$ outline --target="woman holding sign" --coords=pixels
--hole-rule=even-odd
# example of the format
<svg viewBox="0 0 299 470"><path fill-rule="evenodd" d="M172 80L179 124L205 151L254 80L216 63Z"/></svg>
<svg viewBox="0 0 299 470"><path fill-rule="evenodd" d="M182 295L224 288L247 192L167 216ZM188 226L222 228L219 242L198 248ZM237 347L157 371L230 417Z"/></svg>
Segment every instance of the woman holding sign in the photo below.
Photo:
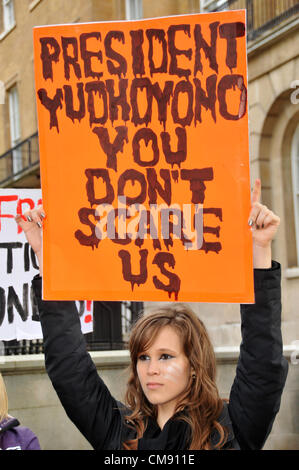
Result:
<svg viewBox="0 0 299 470"><path fill-rule="evenodd" d="M266 207L260 204L261 183L257 179L252 196L252 206L249 221L253 236L253 251L255 290L255 304L241 305L242 337L241 352L228 404L220 398L215 381L215 369L216 363L213 349L204 325L187 306L175 303L141 317L133 328L129 346L131 357L131 372L128 383L125 405L114 399L98 374L96 368L87 352L74 302L42 301L41 296L41 277L34 278L33 284L38 303L43 332L47 372L69 417L95 449L115 450L120 449L156 450L217 449L261 449L271 429L275 416L279 409L281 396L287 373L287 363L282 354L282 344L280 326L281 305L280 288L280 264L271 260L271 244L280 223L279 218ZM45 215L41 207L26 214L26 220L20 217L15 218L26 235L39 260L42 272L41 231Z"/></svg>

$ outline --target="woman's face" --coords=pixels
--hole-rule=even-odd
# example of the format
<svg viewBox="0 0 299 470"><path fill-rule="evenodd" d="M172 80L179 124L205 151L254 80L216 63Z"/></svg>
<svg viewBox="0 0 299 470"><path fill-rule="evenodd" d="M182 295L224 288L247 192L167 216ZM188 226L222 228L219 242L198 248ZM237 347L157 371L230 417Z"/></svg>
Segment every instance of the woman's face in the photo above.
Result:
<svg viewBox="0 0 299 470"><path fill-rule="evenodd" d="M188 359L184 353L180 338L174 329L170 326L166 326L161 329L152 345L145 351L139 353L137 363L137 372L142 389L149 402L154 405L167 405L175 409L176 404L180 395L185 391L190 377L190 364Z"/></svg>

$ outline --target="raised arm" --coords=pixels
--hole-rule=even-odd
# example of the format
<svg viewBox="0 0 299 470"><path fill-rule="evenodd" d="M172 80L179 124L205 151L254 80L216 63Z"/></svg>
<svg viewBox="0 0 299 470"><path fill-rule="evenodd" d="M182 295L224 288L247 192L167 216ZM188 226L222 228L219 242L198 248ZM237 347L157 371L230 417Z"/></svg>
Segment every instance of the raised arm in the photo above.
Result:
<svg viewBox="0 0 299 470"><path fill-rule="evenodd" d="M111 395L108 389L100 377L92 360L86 349L85 338L81 331L81 326L78 314L74 302L64 301L42 301L42 280L41 276L36 276L32 283L39 309L39 313L43 334L46 370L62 404L67 414L80 431L96 450L110 448L112 441L115 449L119 444L122 424L117 402ZM23 217L18 216L16 220L23 230L38 259L41 273L42 275L42 226L45 216L43 208L39 208L28 213Z"/></svg>
<svg viewBox="0 0 299 470"><path fill-rule="evenodd" d="M229 410L236 436L242 449L261 449L272 428L273 422L280 406L281 397L287 374L288 364L282 353L281 320L281 271L279 263L272 261L271 244L279 226L280 220L274 213L260 203L261 183L256 180L252 195L252 207L248 223L252 227L255 298L255 304L241 305L241 325L242 341L235 379L230 393Z"/></svg>
<svg viewBox="0 0 299 470"><path fill-rule="evenodd" d="M260 269L271 268L272 256L271 245L280 224L280 218L265 206L260 203L261 193L261 180L256 179L251 198L252 205L248 223L251 227L252 231L253 245L253 267L256 269Z"/></svg>

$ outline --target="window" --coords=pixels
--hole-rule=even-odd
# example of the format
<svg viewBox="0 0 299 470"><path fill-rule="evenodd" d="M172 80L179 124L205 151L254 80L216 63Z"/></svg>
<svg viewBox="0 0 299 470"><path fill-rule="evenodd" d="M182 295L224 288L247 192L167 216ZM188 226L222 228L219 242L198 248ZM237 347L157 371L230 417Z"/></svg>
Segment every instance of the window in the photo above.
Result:
<svg viewBox="0 0 299 470"><path fill-rule="evenodd" d="M15 23L14 13L14 9L13 0L2 0L3 8L3 26L4 32L8 31L14 27Z"/></svg>
<svg viewBox="0 0 299 470"><path fill-rule="evenodd" d="M125 7L126 5L126 19L130 20L139 19L143 17L143 11L142 0L126 0Z"/></svg>
<svg viewBox="0 0 299 470"><path fill-rule="evenodd" d="M16 85L9 89L8 94L9 115L10 131L11 143L11 147L15 147L19 143L21 139L20 119L19 108L19 100L17 87ZM21 149L15 149L12 153L12 170L14 175L19 172L22 168L22 154Z"/></svg>
<svg viewBox="0 0 299 470"><path fill-rule="evenodd" d="M293 193L294 215L296 236L297 258L297 266L299 266L299 125L298 125L293 137L291 153L291 163L292 173Z"/></svg>

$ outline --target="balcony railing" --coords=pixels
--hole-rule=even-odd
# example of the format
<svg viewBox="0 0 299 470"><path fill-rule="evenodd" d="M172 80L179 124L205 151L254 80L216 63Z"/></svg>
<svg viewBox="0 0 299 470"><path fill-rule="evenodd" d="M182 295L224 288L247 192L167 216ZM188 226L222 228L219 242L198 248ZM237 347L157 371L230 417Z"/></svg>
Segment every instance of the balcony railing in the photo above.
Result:
<svg viewBox="0 0 299 470"><path fill-rule="evenodd" d="M0 156L0 187L12 183L24 175L28 173L31 169L38 168L39 164L39 153L38 134L37 132L32 135L11 148Z"/></svg>
<svg viewBox="0 0 299 470"><path fill-rule="evenodd" d="M217 11L247 9L247 24L248 40L254 40L263 33L277 26L284 21L299 14L299 4L298 0L229 0L225 1L221 0L207 0L204 2L204 11Z"/></svg>

